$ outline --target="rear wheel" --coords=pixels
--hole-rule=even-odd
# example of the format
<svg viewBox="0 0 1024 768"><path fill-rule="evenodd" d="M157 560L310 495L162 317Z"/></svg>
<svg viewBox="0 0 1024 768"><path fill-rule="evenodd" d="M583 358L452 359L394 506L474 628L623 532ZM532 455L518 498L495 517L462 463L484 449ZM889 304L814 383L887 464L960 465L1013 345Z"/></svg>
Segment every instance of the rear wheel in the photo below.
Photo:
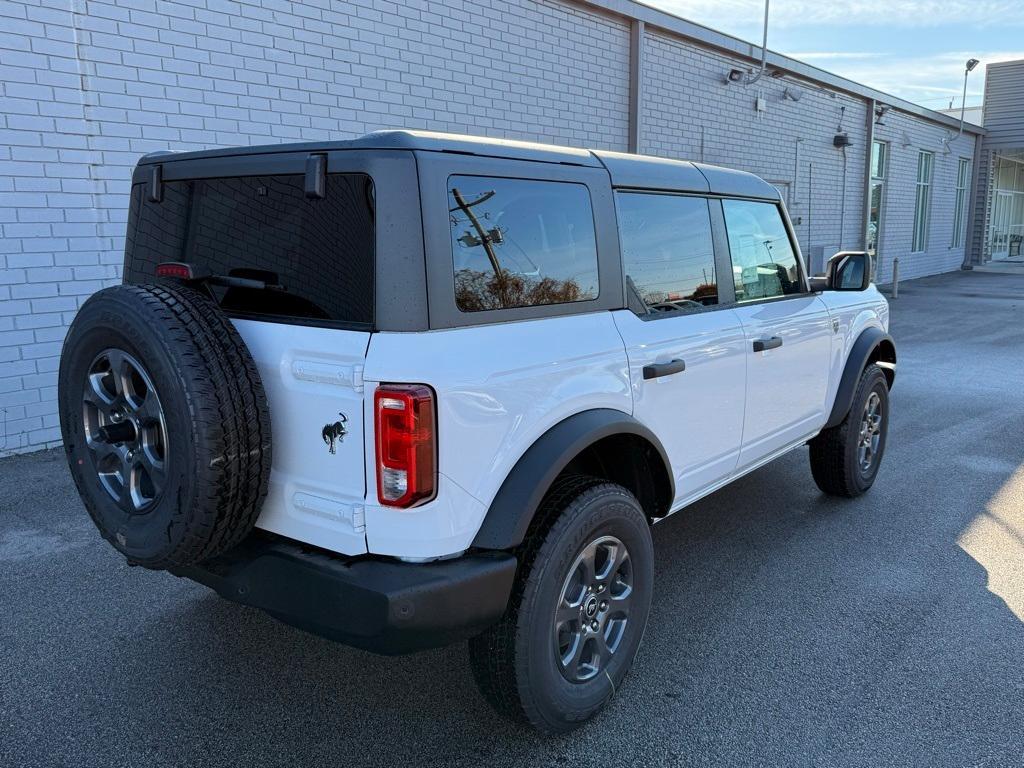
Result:
<svg viewBox="0 0 1024 768"><path fill-rule="evenodd" d="M879 367L873 364L866 367L860 378L849 413L839 425L824 430L809 443L812 475L819 488L827 494L852 498L861 495L873 485L884 453L888 429L889 393L885 375Z"/></svg>
<svg viewBox="0 0 1024 768"><path fill-rule="evenodd" d="M469 642L470 659L474 676L484 696L499 711L547 733L565 732L579 726L605 706L631 667L646 626L652 591L652 546L648 522L637 500L623 486L575 476L557 484L538 512L538 525L524 544L516 587L503 621Z"/></svg>

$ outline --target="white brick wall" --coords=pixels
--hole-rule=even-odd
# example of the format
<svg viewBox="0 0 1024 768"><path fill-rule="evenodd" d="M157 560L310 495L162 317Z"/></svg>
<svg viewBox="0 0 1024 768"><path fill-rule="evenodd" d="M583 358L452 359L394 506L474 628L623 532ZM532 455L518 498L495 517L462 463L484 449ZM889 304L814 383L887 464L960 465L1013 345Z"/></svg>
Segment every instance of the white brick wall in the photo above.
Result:
<svg viewBox="0 0 1024 768"><path fill-rule="evenodd" d="M55 384L60 347L67 325L85 296L119 279L131 167L143 152L348 137L384 127L415 127L624 150L628 132L629 35L627 22L563 0L360 0L356 2L264 0L0 0L0 454L55 444L59 440ZM781 101L782 82L762 82L769 109L757 118L751 90L722 86L719 79L736 61L651 32L648 47L642 144L645 152L698 158L704 126L704 160L752 170L773 181L790 182L802 243L830 247L858 245L861 225L865 106L856 99L804 87L800 103ZM913 189L904 187L912 150L895 148L883 248L908 249ZM939 247L949 239L936 230L929 253L906 259L903 275L954 268L960 256ZM844 127L855 141L848 153L845 228L839 233L843 154L830 145L841 104L847 106ZM890 126L905 123L914 143L934 145L944 130L889 113ZM943 206L945 165L937 160L933 223L938 230ZM814 162L815 208L807 221L806 167ZM800 167L794 176L794 137L802 136Z"/></svg>
<svg viewBox="0 0 1024 768"><path fill-rule="evenodd" d="M876 127L876 139L888 141L889 157L879 254L879 281L891 281L893 259L898 256L900 280L909 279L958 269L964 261L964 244L953 249L953 216L958 166L960 157L973 159L975 139L967 135L949 140L947 154L943 140L956 136L956 132L940 126L913 119L903 114L890 112L884 118L885 125ZM931 193L931 212L926 251L911 253L919 152L923 150L934 152L934 160Z"/></svg>
<svg viewBox="0 0 1024 768"><path fill-rule="evenodd" d="M710 52L695 45L655 33L648 35L645 64L642 152L701 160L707 162L757 173L769 181L789 184L788 206L804 255L811 259L823 246L829 255L842 247L859 247L861 243L866 133L866 102L806 84L765 77L751 87L723 84L726 73L738 63L722 54ZM840 123L853 142L846 150L845 201L842 151L832 145ZM782 96L786 89L800 97L797 103ZM764 98L765 110L755 111L755 98Z"/></svg>

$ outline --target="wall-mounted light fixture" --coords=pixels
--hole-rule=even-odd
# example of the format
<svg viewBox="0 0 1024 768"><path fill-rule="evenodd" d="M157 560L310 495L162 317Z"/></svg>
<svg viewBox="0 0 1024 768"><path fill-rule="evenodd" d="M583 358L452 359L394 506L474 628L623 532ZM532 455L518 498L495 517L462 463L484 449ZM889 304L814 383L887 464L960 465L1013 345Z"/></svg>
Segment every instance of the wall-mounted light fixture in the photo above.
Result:
<svg viewBox="0 0 1024 768"><path fill-rule="evenodd" d="M737 68L732 68L727 74L724 81L725 84L736 83L742 82L745 78L746 73L742 70Z"/></svg>

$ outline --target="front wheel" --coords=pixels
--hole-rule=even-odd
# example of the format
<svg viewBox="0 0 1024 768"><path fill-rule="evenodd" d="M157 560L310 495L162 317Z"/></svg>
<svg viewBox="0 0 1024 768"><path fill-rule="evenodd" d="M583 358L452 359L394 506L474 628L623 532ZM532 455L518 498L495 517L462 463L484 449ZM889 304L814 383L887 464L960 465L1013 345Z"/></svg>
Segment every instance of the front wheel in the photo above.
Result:
<svg viewBox="0 0 1024 768"><path fill-rule="evenodd" d="M501 622L469 642L471 668L482 694L500 713L527 722L544 733L565 732L581 725L607 703L630 669L644 633L650 607L653 580L651 535L646 517L636 498L622 486L582 477L573 477L559 483L549 494L537 515L540 524L524 544L519 572L510 604Z"/></svg>
<svg viewBox="0 0 1024 768"><path fill-rule="evenodd" d="M860 378L849 413L839 425L824 430L809 442L812 475L819 488L827 494L852 498L860 495L871 487L875 479L885 450L888 428L889 406L889 392L884 373L878 366L872 364L866 367Z"/></svg>

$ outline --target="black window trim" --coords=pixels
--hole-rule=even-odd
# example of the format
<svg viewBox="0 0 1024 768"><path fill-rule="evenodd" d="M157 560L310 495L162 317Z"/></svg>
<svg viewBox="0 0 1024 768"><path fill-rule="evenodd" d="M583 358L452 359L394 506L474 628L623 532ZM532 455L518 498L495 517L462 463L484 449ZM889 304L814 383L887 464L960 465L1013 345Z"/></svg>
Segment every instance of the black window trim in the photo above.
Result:
<svg viewBox="0 0 1024 768"><path fill-rule="evenodd" d="M433 329L453 328L588 314L604 311L622 309L626 305L612 189L605 168L507 159L496 157L429 151L416 151L424 237L429 327ZM448 222L448 178L453 175L474 176L585 184L589 192L595 227L599 292L597 298L574 302L471 312L465 312L456 307L454 287L454 266L451 249L451 234Z"/></svg>

